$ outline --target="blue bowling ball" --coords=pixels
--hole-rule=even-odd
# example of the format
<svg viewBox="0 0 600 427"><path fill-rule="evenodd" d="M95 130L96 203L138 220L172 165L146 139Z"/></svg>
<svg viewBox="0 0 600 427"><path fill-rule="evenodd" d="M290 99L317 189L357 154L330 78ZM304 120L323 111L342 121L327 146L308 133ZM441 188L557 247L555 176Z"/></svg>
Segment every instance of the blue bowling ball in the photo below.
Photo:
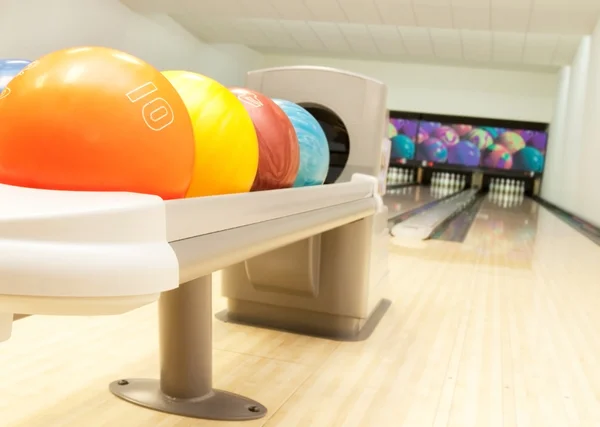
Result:
<svg viewBox="0 0 600 427"><path fill-rule="evenodd" d="M467 140L461 140L458 144L448 147L448 163L453 164L471 167L477 167L480 162L481 152L475 144Z"/></svg>
<svg viewBox="0 0 600 427"><path fill-rule="evenodd" d="M417 160L423 160L438 163L445 163L448 159L448 150L444 143L437 138L429 138L417 146Z"/></svg>
<svg viewBox="0 0 600 427"><path fill-rule="evenodd" d="M0 59L0 92L5 88L8 83L28 65L32 62L31 61L19 59Z"/></svg>
<svg viewBox="0 0 600 427"><path fill-rule="evenodd" d="M328 141L324 132L317 120L304 108L292 102L278 99L272 99L284 112L290 120L296 132L298 138L300 155L299 169L293 186L298 187L320 185L324 183L329 169L330 155Z"/></svg>

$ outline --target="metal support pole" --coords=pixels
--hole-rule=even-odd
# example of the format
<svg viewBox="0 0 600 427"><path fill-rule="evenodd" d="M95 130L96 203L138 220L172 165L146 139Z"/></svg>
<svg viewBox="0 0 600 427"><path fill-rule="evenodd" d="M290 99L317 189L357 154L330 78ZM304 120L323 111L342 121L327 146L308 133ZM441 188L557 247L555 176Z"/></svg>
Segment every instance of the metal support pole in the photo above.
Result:
<svg viewBox="0 0 600 427"><path fill-rule="evenodd" d="M208 275L178 286L180 287L162 294L159 301L159 314L160 380L146 379L124 379L111 383L110 391L117 396L132 403L163 412L189 417L216 420L248 420L261 418L266 415L267 409L259 403L245 397L212 388L212 277Z"/></svg>

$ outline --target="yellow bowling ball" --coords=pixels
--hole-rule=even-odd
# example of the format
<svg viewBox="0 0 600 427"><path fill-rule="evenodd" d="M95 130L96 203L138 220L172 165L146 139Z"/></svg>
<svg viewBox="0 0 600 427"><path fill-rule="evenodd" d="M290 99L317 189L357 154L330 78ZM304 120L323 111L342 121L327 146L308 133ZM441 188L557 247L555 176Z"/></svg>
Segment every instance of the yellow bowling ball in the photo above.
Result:
<svg viewBox="0 0 600 427"><path fill-rule="evenodd" d="M163 74L175 88L183 100L192 121L195 141L195 160L192 181L185 197L195 197L235 193L248 192L251 188L257 172L259 155L258 141L254 126L250 116L243 105L232 92L216 81L200 74L184 71L164 71Z"/></svg>

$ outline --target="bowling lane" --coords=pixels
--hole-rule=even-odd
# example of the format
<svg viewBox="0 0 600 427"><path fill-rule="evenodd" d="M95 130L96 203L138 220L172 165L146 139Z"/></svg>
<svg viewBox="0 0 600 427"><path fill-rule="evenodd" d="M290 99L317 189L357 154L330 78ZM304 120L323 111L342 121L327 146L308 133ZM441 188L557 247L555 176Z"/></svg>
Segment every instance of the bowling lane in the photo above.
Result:
<svg viewBox="0 0 600 427"><path fill-rule="evenodd" d="M525 198L509 201L487 195L464 242L465 250L476 255L483 264L512 269L514 268L558 278L573 281L582 273L585 277L600 277L600 247L595 243L548 210L530 198Z"/></svg>
<svg viewBox="0 0 600 427"><path fill-rule="evenodd" d="M530 198L522 198L509 203L503 199L499 199L492 195L488 194L483 202L466 238L464 244L468 246L477 248L478 252L484 256L499 256L504 257L506 262L530 263L528 252L535 241L537 230L537 218L542 207Z"/></svg>
<svg viewBox="0 0 600 427"><path fill-rule="evenodd" d="M542 403L530 411L530 425L577 425L574 419L582 420L581 425L600 425L600 408L597 404L597 396L592 390L600 391L600 378L596 363L589 363L600 350L600 313L600 288L597 281L600 276L600 247L542 206L530 199L524 199L521 205L510 207L495 203L488 199L482 207L477 223L468 239L475 255L476 272L471 280L473 287L472 301L482 302L478 307L482 315L478 317L482 330L481 348L497 348L499 371L504 377L499 381L511 381L511 390L517 401L529 393L536 393L538 402L544 401L562 410L548 413ZM456 388L470 383L457 379ZM564 408L565 396L568 396L570 407ZM481 383L489 384L486 378L480 378Z"/></svg>
<svg viewBox="0 0 600 427"><path fill-rule="evenodd" d="M391 219L406 212L410 211L433 201L439 198L428 186L411 186L398 189L388 190L387 194L383 197L383 201L388 208L388 218Z"/></svg>
<svg viewBox="0 0 600 427"><path fill-rule="evenodd" d="M414 357L416 365L445 366L438 375L452 378L451 389L446 383L437 396L449 396L442 424L450 426L491 425L503 416L508 425L549 426L588 425L600 426L600 407L597 402L600 379L594 358L600 351L600 285L600 247L533 200L526 198L516 203L487 196L464 243L431 240L421 247L400 244L392 246L392 255L410 284L401 289L406 300L405 311L411 310L419 303L424 304L423 313L439 313L439 319L433 322L424 314L415 326L415 336L426 336L427 331L433 331L428 354L435 354L435 360L423 362L423 352ZM527 414L527 423L515 422L515 414ZM467 408L478 408L479 414L467 419ZM421 368L428 373L434 378L431 368ZM419 348L419 338L410 345ZM465 419L478 420L470 424Z"/></svg>

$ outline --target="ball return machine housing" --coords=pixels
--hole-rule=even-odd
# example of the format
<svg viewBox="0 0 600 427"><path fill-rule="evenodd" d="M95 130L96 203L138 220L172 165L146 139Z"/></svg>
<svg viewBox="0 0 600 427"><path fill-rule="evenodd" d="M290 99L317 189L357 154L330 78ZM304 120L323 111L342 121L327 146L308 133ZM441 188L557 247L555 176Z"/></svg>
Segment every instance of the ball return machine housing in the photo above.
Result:
<svg viewBox="0 0 600 427"><path fill-rule="evenodd" d="M370 285L373 276L387 277L387 211L378 192L378 173L346 175L346 181L323 186L166 201L155 196L130 193L53 191L0 185L0 342L10 338L14 313L27 314L83 316L121 314L158 300L160 379L119 379L110 384L110 391L120 398L147 408L188 417L218 420L246 420L264 417L267 410L262 404L243 396L212 388L212 273L271 253L298 245L307 249L328 232L341 236L330 243L344 250L333 255L338 258L349 257L350 261L366 260L385 273L362 273ZM325 289L323 279L336 276L333 269L348 269L347 263L322 263L319 277L321 289ZM370 311L379 304L376 298L358 304ZM345 245L358 232L359 245ZM369 258L363 252L378 251L379 256ZM341 279L336 292L344 292L344 283ZM332 248L321 248L321 257ZM327 70L332 74L344 72Z"/></svg>

